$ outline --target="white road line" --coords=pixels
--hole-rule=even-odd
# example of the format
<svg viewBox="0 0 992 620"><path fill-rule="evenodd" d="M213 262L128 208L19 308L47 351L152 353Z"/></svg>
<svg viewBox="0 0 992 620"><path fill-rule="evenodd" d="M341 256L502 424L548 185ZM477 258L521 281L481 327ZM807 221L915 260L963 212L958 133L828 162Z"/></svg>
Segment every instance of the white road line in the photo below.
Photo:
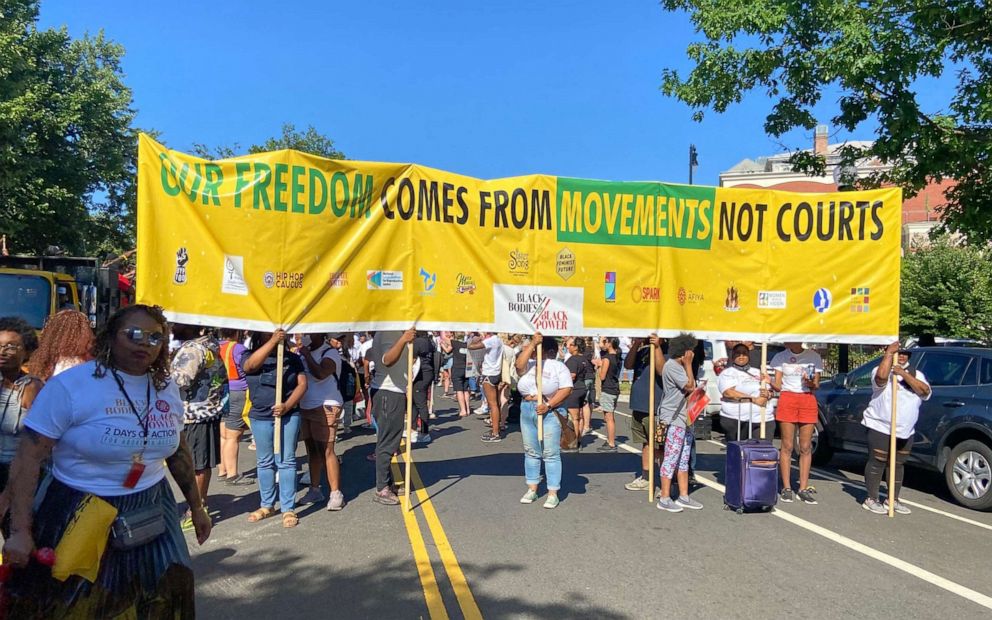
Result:
<svg viewBox="0 0 992 620"><path fill-rule="evenodd" d="M901 502L908 505L973 526L992 531L992 525L984 523L916 502L904 498L900 498ZM830 472L814 467L811 472L828 479L834 481L852 485L863 489L866 488L865 484L859 481L834 474ZM724 443L714 440L708 440L709 443L722 447L726 447ZM882 495L887 497L887 493L883 492ZM798 469L794 464L793 469Z"/></svg>
<svg viewBox="0 0 992 620"><path fill-rule="evenodd" d="M941 588L986 608L992 611L992 598L921 568L915 565L860 543L828 529L805 520L782 510L773 509L770 514L868 557L875 559L905 573ZM721 493L725 492L724 486L697 473L696 477L697 481ZM640 450L625 443L618 443L618 447L635 454L640 454ZM605 436L594 430L594 434L605 440Z"/></svg>

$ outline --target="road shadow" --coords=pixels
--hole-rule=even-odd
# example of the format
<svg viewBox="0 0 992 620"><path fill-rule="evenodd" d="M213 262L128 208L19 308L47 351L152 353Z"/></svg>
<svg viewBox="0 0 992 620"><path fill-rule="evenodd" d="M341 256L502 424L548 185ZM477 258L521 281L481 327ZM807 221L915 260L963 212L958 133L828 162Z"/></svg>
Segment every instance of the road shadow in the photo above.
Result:
<svg viewBox="0 0 992 620"><path fill-rule="evenodd" d="M232 548L222 548L199 554L193 558L194 573L198 584L196 602L198 616L218 620L292 616L297 619L356 619L425 618L429 616L423 592L417 580L415 567L410 558L397 556L380 558L366 565L352 566L345 569L324 564L315 565L299 552L284 550L264 550L241 553ZM552 589L533 589L533 597L498 596L475 590L473 595L483 617L497 618L596 619L619 620L631 617L603 607L586 593L559 588ZM465 574L492 576L502 573L518 573L525 569L523 565L507 563L476 564L460 563ZM435 563L435 571L448 613L452 618L461 617L460 609L441 567ZM233 590L230 584L241 584Z"/></svg>

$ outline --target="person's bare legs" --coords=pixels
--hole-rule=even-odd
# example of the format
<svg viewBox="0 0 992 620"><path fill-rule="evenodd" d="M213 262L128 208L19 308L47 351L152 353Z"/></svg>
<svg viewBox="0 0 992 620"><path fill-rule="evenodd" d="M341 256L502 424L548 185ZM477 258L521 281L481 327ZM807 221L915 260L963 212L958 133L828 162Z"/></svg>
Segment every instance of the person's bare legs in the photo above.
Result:
<svg viewBox="0 0 992 620"><path fill-rule="evenodd" d="M814 424L799 424L799 465L800 473L799 475L800 489L806 489L809 485L809 477L811 469L812 459L812 437L815 426Z"/></svg>
<svg viewBox="0 0 992 620"><path fill-rule="evenodd" d="M608 437L607 441L610 446L616 446L616 435L615 414L612 412L604 412L604 419ZM645 448L642 460L642 465L647 462L647 453ZM590 405L586 405L587 409Z"/></svg>
<svg viewBox="0 0 992 620"><path fill-rule="evenodd" d="M221 445L221 471L226 473L229 480L237 477L239 471L238 462L239 448L240 440L243 434L244 430L238 430L230 429L222 425L221 430L222 434Z"/></svg>
<svg viewBox="0 0 992 620"><path fill-rule="evenodd" d="M470 406L469 393L466 391L456 391L455 393L459 408L459 417L467 417L470 413Z"/></svg>
<svg viewBox="0 0 992 620"><path fill-rule="evenodd" d="M584 429L591 429L591 407L587 401L583 406L582 410L583 426Z"/></svg>
<svg viewBox="0 0 992 620"><path fill-rule="evenodd" d="M500 424L501 414L498 402L498 391L497 386L492 385L488 381L484 381L482 385L485 397L488 404L491 421L493 435L500 435Z"/></svg>
<svg viewBox="0 0 992 620"><path fill-rule="evenodd" d="M796 429L795 423L789 422L780 422L781 433L780 458L780 472L783 485L783 489L791 489L791 465Z"/></svg>

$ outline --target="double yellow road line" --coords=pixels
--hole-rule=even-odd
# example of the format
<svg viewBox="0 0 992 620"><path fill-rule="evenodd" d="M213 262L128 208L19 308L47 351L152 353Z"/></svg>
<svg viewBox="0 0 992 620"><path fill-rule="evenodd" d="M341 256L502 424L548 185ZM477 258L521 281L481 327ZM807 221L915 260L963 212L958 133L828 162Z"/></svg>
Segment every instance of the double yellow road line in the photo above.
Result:
<svg viewBox="0 0 992 620"><path fill-rule="evenodd" d="M419 511L426 521L437 551L461 611L461 615L467 620L481 620L482 616L480 611L425 488L419 476L415 464L411 463L411 482L416 491L417 502L413 510L406 510L405 506L400 507L412 549L416 566L424 592L426 603L432 620L445 620L449 618L440 590L417 516ZM392 465L395 479L400 480L400 470L398 458L394 457Z"/></svg>

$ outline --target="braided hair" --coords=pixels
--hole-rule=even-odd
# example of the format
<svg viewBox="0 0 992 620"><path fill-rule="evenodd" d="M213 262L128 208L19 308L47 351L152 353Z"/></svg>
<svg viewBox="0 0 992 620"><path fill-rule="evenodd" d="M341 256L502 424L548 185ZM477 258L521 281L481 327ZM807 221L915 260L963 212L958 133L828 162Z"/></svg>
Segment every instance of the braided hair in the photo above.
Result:
<svg viewBox="0 0 992 620"><path fill-rule="evenodd" d="M163 341L158 355L152 362L149 368L149 372L156 390L162 390L167 386L170 380L170 373L168 343L170 331L168 322L164 315L161 306L137 305L125 306L113 314L97 335L93 353L96 363L96 367L93 376L99 378L106 376L107 370L115 367L112 353L114 340L121 327L131 315L142 312L154 320L161 326L163 333Z"/></svg>

